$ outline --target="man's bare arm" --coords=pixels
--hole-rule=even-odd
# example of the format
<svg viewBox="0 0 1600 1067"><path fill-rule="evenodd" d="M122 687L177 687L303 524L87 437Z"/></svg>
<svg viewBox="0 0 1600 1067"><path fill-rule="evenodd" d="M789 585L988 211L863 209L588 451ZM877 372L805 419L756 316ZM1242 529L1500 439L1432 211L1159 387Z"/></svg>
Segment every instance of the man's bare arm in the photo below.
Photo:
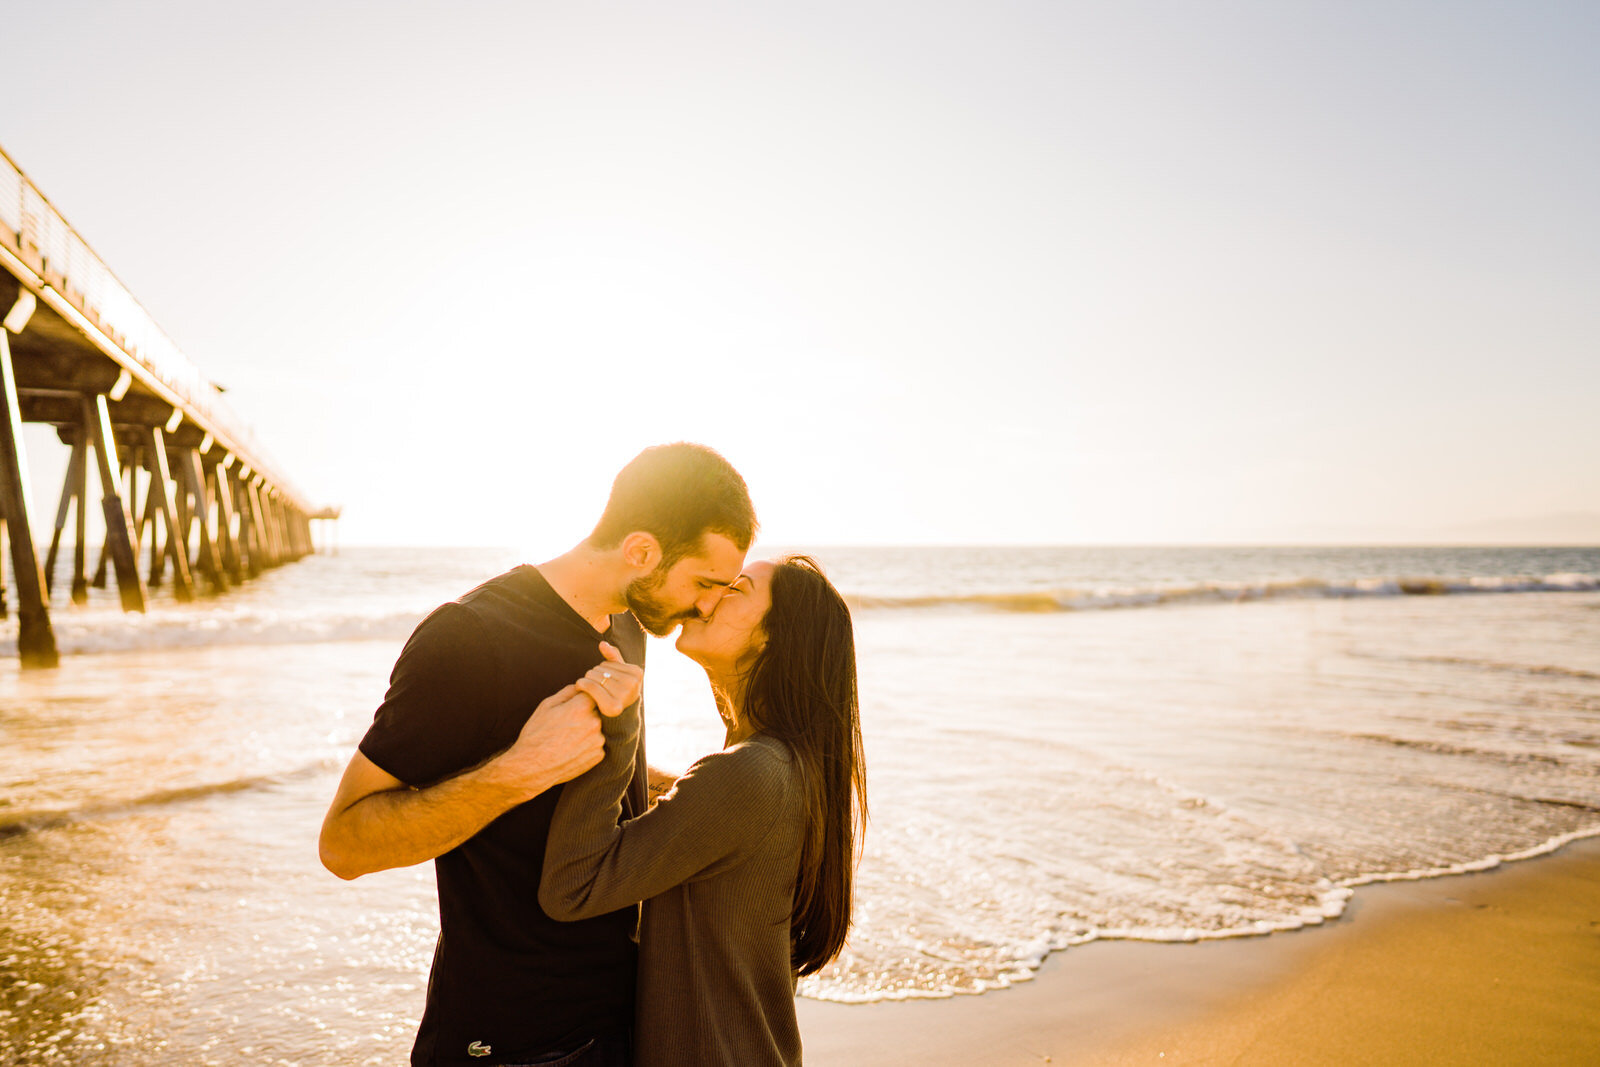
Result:
<svg viewBox="0 0 1600 1067"><path fill-rule="evenodd" d="M319 841L320 860L333 874L348 880L372 872L424 862L455 848L503 813L597 764L604 752L604 743L593 699L571 685L541 703L510 748L471 770L422 789L410 788L357 752L346 770L324 822Z"/></svg>

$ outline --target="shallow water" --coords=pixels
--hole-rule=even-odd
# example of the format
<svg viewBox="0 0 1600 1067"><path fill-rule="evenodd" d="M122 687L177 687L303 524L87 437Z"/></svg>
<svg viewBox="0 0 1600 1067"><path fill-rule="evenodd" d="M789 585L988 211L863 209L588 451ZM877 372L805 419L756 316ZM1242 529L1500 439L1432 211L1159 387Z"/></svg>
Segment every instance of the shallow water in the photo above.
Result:
<svg viewBox="0 0 1600 1067"><path fill-rule="evenodd" d="M1022 978L1045 950L1096 937L1181 939L1292 928L1338 913L1351 885L1379 878L1460 870L1600 827L1600 595L1282 603L1100 615L872 617L861 626L874 819L861 878L862 926L843 963L809 992L846 1000L970 991ZM921 657L915 673L905 669L917 651L946 643L960 653Z"/></svg>
<svg viewBox="0 0 1600 1067"><path fill-rule="evenodd" d="M1084 587L1070 560L953 550L890 553L853 550L820 554L854 595L949 594L941 607L857 610L873 818L860 877L857 928L846 957L802 987L808 995L859 1000L978 991L1025 977L1045 952L1096 937L1189 938L1294 927L1337 912L1353 883L1468 868L1600 829L1600 593L1579 591L1468 596L1273 596L1256 603L1194 602L1124 611L997 610L961 596ZM509 553L351 553L285 567L237 596L192 609L161 602L146 620L126 620L103 602L56 618L67 656L58 672L0 672L0 1063L394 1063L409 1049L436 929L431 871L426 866L341 883L318 866L314 836L340 770L368 722L400 644L420 613L516 559ZM720 727L693 666L657 642L646 683L653 763L679 768L720 741ZM1421 575L1455 580L1600 576L1600 551L1405 560L1361 558L1301 573L1328 582ZM1099 559L1102 588L1182 587L1245 579L1250 561L1148 556L1200 550L1095 550L1146 555ZM1255 562L1257 580L1275 580L1294 567L1274 557Z"/></svg>

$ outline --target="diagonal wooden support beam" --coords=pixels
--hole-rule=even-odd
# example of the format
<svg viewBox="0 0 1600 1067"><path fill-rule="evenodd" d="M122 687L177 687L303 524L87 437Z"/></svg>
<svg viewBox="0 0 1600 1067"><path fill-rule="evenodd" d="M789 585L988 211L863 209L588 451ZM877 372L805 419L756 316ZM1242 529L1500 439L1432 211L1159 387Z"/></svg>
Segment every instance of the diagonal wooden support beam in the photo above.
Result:
<svg viewBox="0 0 1600 1067"><path fill-rule="evenodd" d="M5 516L18 592L18 651L22 667L45 668L58 666L59 655L46 604L43 575L31 532L26 460L21 430L21 415L7 329L0 329L0 513Z"/></svg>
<svg viewBox="0 0 1600 1067"><path fill-rule="evenodd" d="M237 542L241 565L247 578L259 577L260 568L254 536L254 526L251 511L251 503L244 478L239 473L240 468L236 466L226 472L232 490L234 504L239 517Z"/></svg>
<svg viewBox="0 0 1600 1067"><path fill-rule="evenodd" d="M151 589L159 587L162 580L165 558L165 550L162 543L159 519L163 517L160 501L160 479L153 454L147 454L145 458L150 474L144 507L141 514L139 535L141 544L149 544L148 584ZM153 452L148 447L140 451L147 453ZM144 528L148 522L148 534ZM143 541L148 536L148 542Z"/></svg>
<svg viewBox="0 0 1600 1067"><path fill-rule="evenodd" d="M74 492L77 500L74 551L74 566L71 590L71 599L74 604L82 606L88 603L87 548L87 511L88 439L91 431L87 425L80 430L79 438L85 443L75 471ZM106 544L110 545L110 538L106 538Z"/></svg>
<svg viewBox="0 0 1600 1067"><path fill-rule="evenodd" d="M262 509L266 527L266 540L270 563L276 567L285 562L285 554L281 539L281 523L278 505L267 485L262 484L257 491L262 501Z"/></svg>
<svg viewBox="0 0 1600 1067"><path fill-rule="evenodd" d="M71 456L64 480L52 538L44 566L44 573L47 592L55 588L54 574L59 549L64 533L68 517L75 502L78 502L79 515L83 514L80 484L85 480L87 436L85 431L80 429L73 442ZM74 601L80 603L84 602L77 599L78 583L74 580Z"/></svg>
<svg viewBox="0 0 1600 1067"><path fill-rule="evenodd" d="M271 521L269 533L273 541L275 555L279 565L290 561L290 552L285 540L285 534L283 518L283 502L274 495L269 502L269 514Z"/></svg>
<svg viewBox="0 0 1600 1067"><path fill-rule="evenodd" d="M271 534L274 540L274 550L280 564L289 562L291 558L290 549L286 541L284 519L284 506L282 501L275 493L270 503L269 515L272 519Z"/></svg>
<svg viewBox="0 0 1600 1067"><path fill-rule="evenodd" d="M208 472L218 511L218 536L221 547L222 564L232 583L239 584L244 580L244 575L237 530L237 522L230 477L222 464L214 464Z"/></svg>
<svg viewBox="0 0 1600 1067"><path fill-rule="evenodd" d="M252 475L244 484L244 491L249 504L253 557L257 567L264 571L272 567L270 548L267 538L263 499L255 480Z"/></svg>
<svg viewBox="0 0 1600 1067"><path fill-rule="evenodd" d="M193 527L192 518L189 507L189 497L186 478L183 472L181 448L175 454L169 447L168 460L172 470L175 513L178 525L175 536L189 565L191 577L196 568L197 560L191 550Z"/></svg>
<svg viewBox="0 0 1600 1067"><path fill-rule="evenodd" d="M230 584L223 568L213 513L213 505L201 455L197 449L186 449L180 463L184 472L188 493L193 499L193 515L198 519L199 535L198 555L199 567L216 592L226 592Z"/></svg>
<svg viewBox="0 0 1600 1067"><path fill-rule="evenodd" d="M169 558L173 565L174 593L180 601L193 601L194 589L188 560L185 527L180 524L175 508L173 484L168 464L168 455L163 433L159 427L152 427L148 430L152 469L152 491L155 495L155 505L165 524L167 551L164 558Z"/></svg>
<svg viewBox="0 0 1600 1067"><path fill-rule="evenodd" d="M103 539L95 572L89 585L96 589L106 589L110 559L110 539ZM140 533L137 514L137 501L126 485L126 471L125 473L122 497L133 511L132 520L133 555L136 561L139 555Z"/></svg>
<svg viewBox="0 0 1600 1067"><path fill-rule="evenodd" d="M122 474L123 478L122 496L129 506L133 524L135 554L137 557L141 542L140 517L138 513L139 501L138 476L142 467L142 448L131 447L124 458Z"/></svg>
<svg viewBox="0 0 1600 1067"><path fill-rule="evenodd" d="M298 516L292 506L285 504L282 510L284 532L290 560L298 560L304 556L299 539Z"/></svg>
<svg viewBox="0 0 1600 1067"><path fill-rule="evenodd" d="M143 449L136 447L129 458L125 459L123 470L123 497L132 511L132 527L134 558L139 559L144 533L144 516L139 507L138 474L143 464ZM102 589L106 588L109 559L108 544L104 542L94 577L90 583L93 588Z"/></svg>
<svg viewBox="0 0 1600 1067"><path fill-rule="evenodd" d="M85 421L91 430L102 494L102 508L105 520L105 535L124 610L142 612L146 610L146 588L137 566L130 515L119 493L120 485L118 475L120 469L106 395L97 393L92 399L86 397L83 404Z"/></svg>
<svg viewBox="0 0 1600 1067"><path fill-rule="evenodd" d="M279 561L277 557L270 531L268 503L265 491L257 476L253 476L248 485L255 541L259 548L258 554L263 569L275 567Z"/></svg>

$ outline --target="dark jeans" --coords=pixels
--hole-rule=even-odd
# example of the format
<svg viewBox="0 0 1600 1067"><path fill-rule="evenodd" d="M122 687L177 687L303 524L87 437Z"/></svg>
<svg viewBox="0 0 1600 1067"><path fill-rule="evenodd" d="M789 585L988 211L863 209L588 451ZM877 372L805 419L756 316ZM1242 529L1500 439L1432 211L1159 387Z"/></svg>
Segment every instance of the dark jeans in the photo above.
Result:
<svg viewBox="0 0 1600 1067"><path fill-rule="evenodd" d="M599 1036L572 1049L549 1052L530 1060L520 1060L504 1067L632 1067L632 1054L630 1034L624 1031Z"/></svg>

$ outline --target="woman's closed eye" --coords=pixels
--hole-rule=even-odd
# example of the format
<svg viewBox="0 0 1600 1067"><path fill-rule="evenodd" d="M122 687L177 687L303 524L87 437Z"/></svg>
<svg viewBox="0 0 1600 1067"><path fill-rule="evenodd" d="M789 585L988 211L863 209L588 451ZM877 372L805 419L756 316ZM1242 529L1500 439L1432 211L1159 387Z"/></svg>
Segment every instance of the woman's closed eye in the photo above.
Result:
<svg viewBox="0 0 1600 1067"><path fill-rule="evenodd" d="M741 594L745 592L741 587L742 584L750 580L747 576L741 575L723 589L722 595L718 599L716 607L713 608L713 615L718 607L731 596L737 594Z"/></svg>

